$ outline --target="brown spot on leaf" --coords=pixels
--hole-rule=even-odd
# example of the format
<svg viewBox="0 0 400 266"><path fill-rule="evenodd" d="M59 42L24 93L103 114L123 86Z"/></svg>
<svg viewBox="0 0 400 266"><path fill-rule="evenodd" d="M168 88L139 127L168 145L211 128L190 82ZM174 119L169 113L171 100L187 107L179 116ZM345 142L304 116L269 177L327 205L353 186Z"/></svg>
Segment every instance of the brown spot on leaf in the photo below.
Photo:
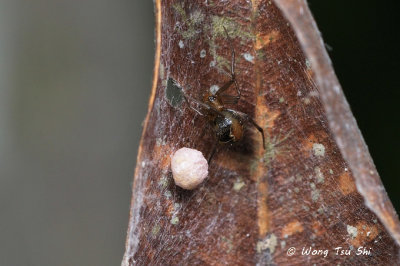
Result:
<svg viewBox="0 0 400 266"><path fill-rule="evenodd" d="M343 172L340 176L339 178L340 188L343 194L346 195L347 195L355 191L356 191L356 187L353 178L351 177L349 172Z"/></svg>
<svg viewBox="0 0 400 266"><path fill-rule="evenodd" d="M356 224L355 228L357 228L357 235L352 239L350 239L350 243L355 247L365 246L367 242L369 242L373 240L378 236L379 232L378 227L374 224L368 224L368 223L364 221L360 221Z"/></svg>
<svg viewBox="0 0 400 266"><path fill-rule="evenodd" d="M260 197L258 200L258 213L257 211L258 216L258 220L259 234L260 237L264 237L268 231L268 217L269 217L268 213L267 196L261 192L268 190L267 189L267 185L266 182L260 182L258 185L258 190L260 193Z"/></svg>
<svg viewBox="0 0 400 266"><path fill-rule="evenodd" d="M153 159L159 161L161 169L165 170L169 168L170 164L171 156L172 156L174 152L168 144L163 144L165 145L156 145L154 146L153 155Z"/></svg>
<svg viewBox="0 0 400 266"><path fill-rule="evenodd" d="M168 201L168 205L166 209L166 213L170 216L172 216L175 210L173 206L171 201Z"/></svg>
<svg viewBox="0 0 400 266"><path fill-rule="evenodd" d="M312 153L314 143L317 143L318 141L317 137L313 134L310 134L306 140L304 141L302 146L304 150L304 152L308 155Z"/></svg>
<svg viewBox="0 0 400 266"><path fill-rule="evenodd" d="M255 48L258 50L263 48L263 47L268 45L273 42L274 42L279 38L280 34L280 32L275 30L273 30L268 33L264 35L259 35L258 34Z"/></svg>
<svg viewBox="0 0 400 266"><path fill-rule="evenodd" d="M314 232L317 236L319 236L323 235L326 231L326 230L323 226L320 221L314 221L312 224L312 228Z"/></svg>
<svg viewBox="0 0 400 266"><path fill-rule="evenodd" d="M282 237L289 236L290 236L296 233L302 232L304 229L302 225L298 220L295 220L289 223L284 226L281 233Z"/></svg>

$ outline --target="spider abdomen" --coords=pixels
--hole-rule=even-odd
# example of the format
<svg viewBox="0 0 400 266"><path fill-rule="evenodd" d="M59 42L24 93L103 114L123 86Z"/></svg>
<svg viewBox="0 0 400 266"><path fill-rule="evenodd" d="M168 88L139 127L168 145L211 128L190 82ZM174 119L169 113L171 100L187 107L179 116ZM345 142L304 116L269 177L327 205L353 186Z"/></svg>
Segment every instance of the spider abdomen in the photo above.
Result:
<svg viewBox="0 0 400 266"><path fill-rule="evenodd" d="M234 142L239 141L243 136L243 126L241 120L232 112L228 110L225 110L221 112L224 115L219 115L215 117L214 122L214 129L216 133L218 140L223 143Z"/></svg>

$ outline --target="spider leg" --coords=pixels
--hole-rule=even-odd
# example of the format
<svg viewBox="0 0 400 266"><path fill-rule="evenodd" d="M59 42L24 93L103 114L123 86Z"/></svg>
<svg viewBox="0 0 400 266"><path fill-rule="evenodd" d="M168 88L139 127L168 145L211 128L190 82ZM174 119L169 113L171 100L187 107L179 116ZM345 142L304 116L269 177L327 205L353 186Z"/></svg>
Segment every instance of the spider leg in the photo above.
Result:
<svg viewBox="0 0 400 266"><path fill-rule="evenodd" d="M221 100L223 104L237 104L239 99L238 98L237 96L228 95L224 94L225 95L221 95Z"/></svg>
<svg viewBox="0 0 400 266"><path fill-rule="evenodd" d="M196 99L186 95L183 92L183 96L186 102L190 107L192 109L201 114L199 111L190 105L188 99L189 99L202 107L208 111L215 113L215 114L223 116L223 113L222 113L211 106L208 105ZM215 153L217 148L218 140L214 143L214 145L207 161L209 165L213 157Z"/></svg>
<svg viewBox="0 0 400 266"><path fill-rule="evenodd" d="M211 160L213 157L215 153L217 148L218 140L214 143L214 144L211 152L207 161L208 161L208 165L210 165Z"/></svg>
<svg viewBox="0 0 400 266"><path fill-rule="evenodd" d="M263 146L264 150L266 149L265 142L265 137L263 129L248 115L246 114L245 113L230 109L226 109L228 110L239 116L241 118L246 122L250 123L261 133L263 142Z"/></svg>
<svg viewBox="0 0 400 266"><path fill-rule="evenodd" d="M231 80L226 83L216 92L216 96L220 95L222 93L232 86L232 84L234 84L237 92L237 96L236 97L239 101L241 94L236 78L235 71L235 51L232 44L232 41L225 27L223 27L228 39L231 51L231 67L230 72Z"/></svg>
<svg viewBox="0 0 400 266"><path fill-rule="evenodd" d="M213 107L196 99L184 94L183 92L183 97L190 107L190 108L194 110L202 115L205 115L201 113L196 109L189 104L188 99L190 99L190 101L194 102L206 110L213 113L217 115L223 116L223 113L219 111Z"/></svg>
<svg viewBox="0 0 400 266"><path fill-rule="evenodd" d="M217 96L221 95L221 93L222 93L228 89L234 82L235 84L235 80L232 80L231 78L231 80L225 83L215 94ZM236 97L240 98L240 92L239 95Z"/></svg>
<svg viewBox="0 0 400 266"><path fill-rule="evenodd" d="M200 115L204 116L204 114L203 114L195 108L192 106L190 104L187 98L188 96L187 97L184 93L182 94L185 101L192 110L193 110Z"/></svg>
<svg viewBox="0 0 400 266"><path fill-rule="evenodd" d="M232 41L225 27L223 27L229 41L229 43L231 50L231 80L233 80L237 91L238 96L237 96L239 100L241 95L241 93L238 84L236 80L235 69L236 60L235 59L235 51L232 44Z"/></svg>
<svg viewBox="0 0 400 266"><path fill-rule="evenodd" d="M227 76L231 77L231 72L229 72L223 69L220 69L218 70Z"/></svg>

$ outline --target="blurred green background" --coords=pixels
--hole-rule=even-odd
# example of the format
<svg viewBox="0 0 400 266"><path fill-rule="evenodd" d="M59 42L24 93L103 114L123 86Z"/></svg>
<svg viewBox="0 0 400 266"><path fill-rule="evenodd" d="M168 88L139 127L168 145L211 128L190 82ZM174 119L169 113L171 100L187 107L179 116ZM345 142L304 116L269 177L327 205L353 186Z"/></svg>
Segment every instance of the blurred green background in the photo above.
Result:
<svg viewBox="0 0 400 266"><path fill-rule="evenodd" d="M132 179L141 131L141 124L145 116L151 83L154 52L154 25L152 1L94 0L77 1L57 0L0 0L0 226L0 265L119 265L124 251L125 234L128 221ZM398 102L400 98L398 90L397 61L399 53L396 47L395 9L385 5L386 10L379 10L373 1L354 2L341 0L329 1L308 1L327 44L334 49L330 52L335 68L390 197L398 210L400 205L399 181L396 169L399 162ZM378 14L385 14L384 19L378 18Z"/></svg>

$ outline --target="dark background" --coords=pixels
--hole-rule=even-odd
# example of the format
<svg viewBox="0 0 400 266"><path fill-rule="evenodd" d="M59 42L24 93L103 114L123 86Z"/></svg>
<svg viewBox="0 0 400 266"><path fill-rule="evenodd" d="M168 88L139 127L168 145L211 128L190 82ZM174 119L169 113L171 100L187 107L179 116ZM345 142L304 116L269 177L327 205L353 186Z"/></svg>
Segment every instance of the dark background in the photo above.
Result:
<svg viewBox="0 0 400 266"><path fill-rule="evenodd" d="M399 4L389 1L351 1L341 0L323 1L313 0L308 2L327 46L331 48L329 52L336 73L364 138L389 196L398 213L400 209L400 180L399 176L400 156L400 121L399 117L400 93L400 75L399 61L400 57L399 42Z"/></svg>
<svg viewBox="0 0 400 266"><path fill-rule="evenodd" d="M154 25L152 1L102 0L69 1L64 0L0 0L0 265L119 265L122 259L129 212L132 179L141 131L141 124L145 116L151 83L154 52ZM395 165L400 163L399 151L398 86L398 61L399 57L396 19L398 8L388 3L378 6L377 1L314 0L309 2L325 41L332 49L330 53L335 69L393 204L400 210L400 184Z"/></svg>

